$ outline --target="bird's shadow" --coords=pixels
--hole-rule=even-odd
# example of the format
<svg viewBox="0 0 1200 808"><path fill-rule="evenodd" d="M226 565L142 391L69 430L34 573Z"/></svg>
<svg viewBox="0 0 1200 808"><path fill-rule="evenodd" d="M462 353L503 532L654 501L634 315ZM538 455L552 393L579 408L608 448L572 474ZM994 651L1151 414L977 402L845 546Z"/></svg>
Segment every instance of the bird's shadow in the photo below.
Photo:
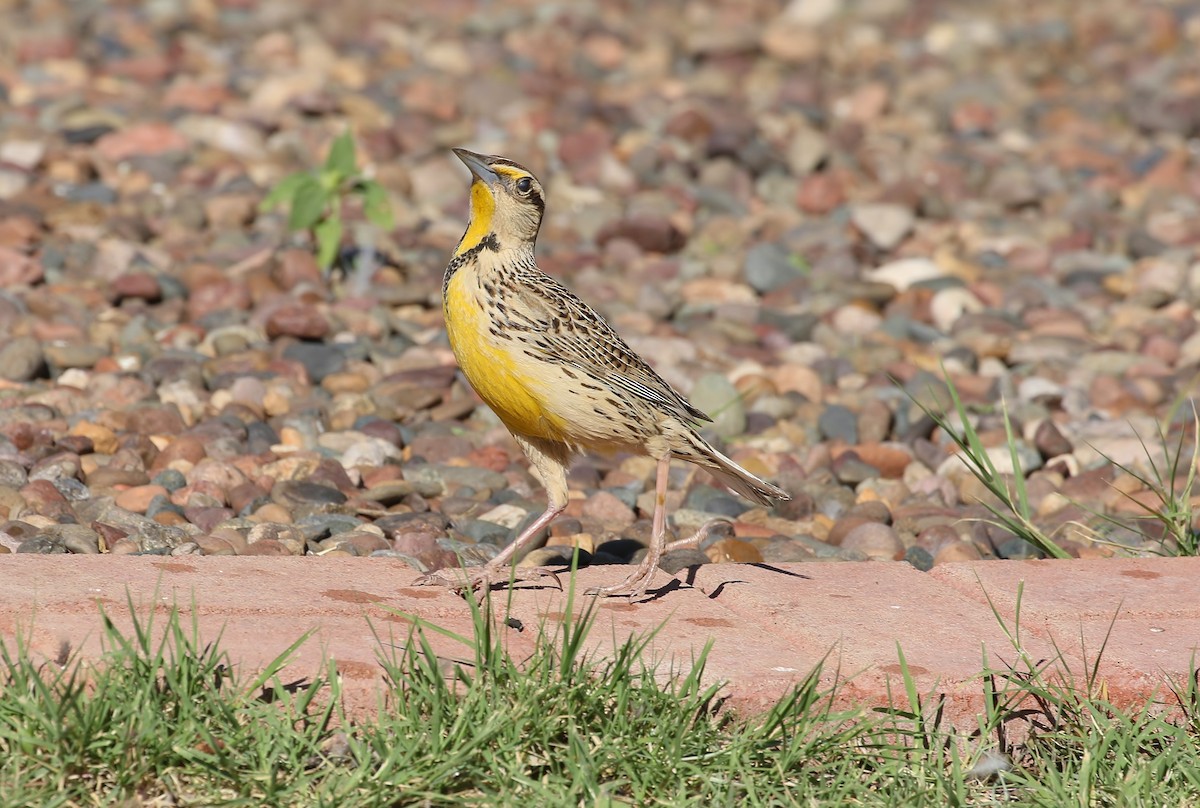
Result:
<svg viewBox="0 0 1200 808"><path fill-rule="evenodd" d="M630 603L648 603L663 599L669 594L681 590L685 587L704 590L696 585L697 572L701 567L710 565L692 565L685 568L688 572L682 579L675 577L661 587L649 590L642 596L636 599L630 599ZM507 589L511 586L523 590L542 590L549 589L565 591L559 575L570 574L572 568L568 566L542 578L520 581L494 581L487 588L492 591ZM807 580L811 580L811 576L783 569L769 564L758 562L749 562L747 566L753 566L780 575ZM714 600L720 597L727 585L749 583L748 581L737 579L724 580L710 592L705 592L708 598Z"/></svg>
<svg viewBox="0 0 1200 808"><path fill-rule="evenodd" d="M806 580L811 580L811 576L779 568L769 564L758 562L750 562L747 566L753 566L773 573ZM677 584L676 588L681 588L683 584L693 588L697 588L696 583L697 572L703 565L694 565L686 568L688 573L681 582L677 577L672 583ZM708 598L715 600L724 592L725 587L731 584L742 584L750 582L738 579L731 579L722 582L710 592L706 593ZM671 584L667 584L661 591L672 591Z"/></svg>
<svg viewBox="0 0 1200 808"><path fill-rule="evenodd" d="M681 590L685 587L704 590L696 585L697 572L701 567L711 565L692 565L685 568L688 572L682 579L675 577L670 581L662 586L655 589L648 590L645 595L637 599L631 599L631 603L650 603L664 598L669 594ZM811 576L780 568L769 564L751 561L748 565L781 575L807 580L811 580ZM710 592L705 593L708 598L714 600L719 598L728 584L742 584L750 582L738 579L731 579L722 582Z"/></svg>

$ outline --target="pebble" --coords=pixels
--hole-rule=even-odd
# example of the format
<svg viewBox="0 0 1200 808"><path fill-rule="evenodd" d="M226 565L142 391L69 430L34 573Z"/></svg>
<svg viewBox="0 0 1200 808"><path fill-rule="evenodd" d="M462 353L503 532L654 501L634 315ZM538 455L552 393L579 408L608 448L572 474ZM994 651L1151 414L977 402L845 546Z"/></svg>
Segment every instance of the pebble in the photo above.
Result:
<svg viewBox="0 0 1200 808"><path fill-rule="evenodd" d="M928 258L902 258L883 265L865 273L865 278L871 281L889 284L899 292L903 292L917 284L941 278L945 273L938 264Z"/></svg>
<svg viewBox="0 0 1200 808"><path fill-rule="evenodd" d="M6 489L10 490L19 488L25 485L28 480L27 472L23 465L15 461L0 458L0 489Z"/></svg>
<svg viewBox="0 0 1200 808"><path fill-rule="evenodd" d="M851 206L851 222L880 250L889 251L896 247L904 237L908 235L915 223L915 217L913 211L901 205L888 203L869 203Z"/></svg>
<svg viewBox="0 0 1200 808"><path fill-rule="evenodd" d="M685 237L669 219L663 216L650 214L619 219L608 223L601 227L596 237L597 242L602 245L616 238L628 239L644 251L658 253L673 253L682 248L685 242Z"/></svg>
<svg viewBox="0 0 1200 808"><path fill-rule="evenodd" d="M501 504L481 514L478 520L506 528L510 531L519 527L528 519L530 512L523 508L509 504Z"/></svg>
<svg viewBox="0 0 1200 808"><path fill-rule="evenodd" d="M477 490L499 490L507 488L507 480L503 475L487 469L436 464L429 464L406 471L406 478L418 484L441 485L443 491L447 486L468 487Z"/></svg>
<svg viewBox="0 0 1200 808"><path fill-rule="evenodd" d="M79 456L72 452L61 452L49 456L38 461L30 468L28 477L31 481L40 480L54 481L65 478L74 478L79 474L81 469Z"/></svg>
<svg viewBox="0 0 1200 808"><path fill-rule="evenodd" d="M872 522L883 524L892 524L892 513L885 503L877 500L860 501L847 510L844 518L860 518Z"/></svg>
<svg viewBox="0 0 1200 808"><path fill-rule="evenodd" d="M759 293L771 292L803 276L803 264L795 260L782 245L763 242L755 245L747 252L743 272L746 282Z"/></svg>
<svg viewBox="0 0 1200 808"><path fill-rule="evenodd" d="M346 501L346 495L333 487L314 482L299 480L285 480L275 484L270 493L271 500L286 508L320 507L331 505L340 505Z"/></svg>
<svg viewBox="0 0 1200 808"><path fill-rule="evenodd" d="M717 541L707 547L704 552L708 560L714 563L761 563L763 559L761 552L750 542L734 538L725 538Z"/></svg>
<svg viewBox="0 0 1200 808"><path fill-rule="evenodd" d="M935 562L933 557L928 551L921 547L917 546L910 546L905 549L904 560L917 569L921 571L929 571L934 566Z"/></svg>
<svg viewBox="0 0 1200 808"><path fill-rule="evenodd" d="M975 313L983 311L984 307L983 303L967 289L960 287L952 287L937 291L930 300L929 307L931 318L935 326L944 333L949 333L963 316L968 313Z"/></svg>
<svg viewBox="0 0 1200 808"><path fill-rule="evenodd" d="M91 442L92 452L109 455L116 454L120 446L116 433L111 429L102 425L86 421L80 421L72 427L70 434L86 438Z"/></svg>
<svg viewBox="0 0 1200 808"><path fill-rule="evenodd" d="M880 561L901 560L905 555L905 548L897 532L890 526L874 522L865 522L849 530L838 545L844 550L861 553L871 559Z"/></svg>
<svg viewBox="0 0 1200 808"><path fill-rule="evenodd" d="M22 542L17 549L17 553L52 554L66 554L68 550L59 537L51 535L37 535Z"/></svg>
<svg viewBox="0 0 1200 808"><path fill-rule="evenodd" d="M876 521L866 516L846 514L838 518L829 529L824 541L833 546L841 546L846 535L859 526Z"/></svg>
<svg viewBox="0 0 1200 808"><path fill-rule="evenodd" d="M844 405L832 404L825 407L819 416L817 424L819 433L824 440L840 441L849 444L856 444L858 440L858 420L854 412Z"/></svg>
<svg viewBox="0 0 1200 808"><path fill-rule="evenodd" d="M78 343L50 343L42 346L42 354L48 364L56 371L72 368L92 368L103 358L107 356L108 352L106 348L98 345Z"/></svg>
<svg viewBox="0 0 1200 808"><path fill-rule="evenodd" d="M833 472L839 481L845 484L853 486L866 480L879 476L880 470L862 459L853 449L842 453L833 460Z"/></svg>
<svg viewBox="0 0 1200 808"><path fill-rule="evenodd" d="M347 468L362 466L374 467L381 466L392 460L402 460L401 451L392 443L380 438L374 438L359 434L345 451L340 459L341 464Z"/></svg>
<svg viewBox="0 0 1200 808"><path fill-rule="evenodd" d="M320 340L330 332L329 322L316 307L299 304L286 304L273 310L266 320L265 328L268 338L291 337L306 340Z"/></svg>
<svg viewBox="0 0 1200 808"><path fill-rule="evenodd" d="M386 506L394 505L415 494L425 497L438 496L444 490L441 484L430 481L423 482L408 480L388 480L383 482L373 485L360 494L365 499L378 502Z"/></svg>
<svg viewBox="0 0 1200 808"><path fill-rule="evenodd" d="M35 378L44 367L44 360L41 342L29 336L21 336L7 341L0 348L0 378L16 382L27 382Z"/></svg>
<svg viewBox="0 0 1200 808"><path fill-rule="evenodd" d="M689 568L710 563L710 558L707 553L696 549L686 548L665 553L659 563L660 569L668 575L676 575L680 572Z"/></svg>
<svg viewBox="0 0 1200 808"><path fill-rule="evenodd" d="M279 554L276 545L288 554L293 555L303 555L306 547L305 537L300 529L293 525L268 522L252 526L246 536L248 554ZM255 551L254 546L260 543L266 543L270 545L269 550Z"/></svg>
<svg viewBox="0 0 1200 808"><path fill-rule="evenodd" d="M1047 419L1040 422L1036 428L1034 435L1033 442L1035 448L1043 458L1048 459L1070 454L1074 448L1069 440L1065 437L1052 420Z"/></svg>
<svg viewBox="0 0 1200 808"><path fill-rule="evenodd" d="M166 488L160 485L147 484L132 487L118 493L114 499L114 503L119 507L132 512L146 514L152 503L157 497L165 500L169 492Z"/></svg>
<svg viewBox="0 0 1200 808"><path fill-rule="evenodd" d="M997 555L1001 558L1011 560L1033 559L1046 557L1031 543L1019 538L1014 538L1002 543L997 549Z"/></svg>

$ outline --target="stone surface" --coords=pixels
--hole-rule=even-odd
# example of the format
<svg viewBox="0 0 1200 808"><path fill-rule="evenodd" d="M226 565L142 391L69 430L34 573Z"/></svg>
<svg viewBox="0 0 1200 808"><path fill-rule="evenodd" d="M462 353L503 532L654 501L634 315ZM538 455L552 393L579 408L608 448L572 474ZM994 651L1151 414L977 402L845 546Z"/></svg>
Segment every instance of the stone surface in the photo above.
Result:
<svg viewBox="0 0 1200 808"><path fill-rule="evenodd" d="M721 565L686 566L675 578L659 572L649 597L637 603L617 597L602 601L587 645L602 653L629 636L656 631L644 654L667 676L671 660L684 665L711 639L705 681L724 681L731 707L747 713L766 709L824 657L826 682L841 668L840 704L883 705L903 689L897 644L920 693L947 696L945 720L964 731L974 729L984 694L978 678L985 649L992 664L1016 656L1000 622L1014 626L1017 589L1023 582L1021 621L1024 649L1034 660L1056 657L1052 642L1062 651L1061 665L1080 681L1112 626L1097 673L1118 704L1136 704L1161 693L1166 681L1183 681L1199 648L1200 608L1192 594L1200 559L1148 559L1131 561L983 562L944 565L922 574L906 563ZM53 657L64 640L88 658L100 653L98 602L123 630L129 630L127 598L140 613L171 603L190 616L194 604L202 638L222 637L222 645L243 675L252 675L309 628L318 633L300 649L282 675L298 678L318 672L326 655L342 667L348 706L360 715L377 708L378 676L353 673L375 669L376 629L391 626L392 608L413 614L452 631L470 633L470 607L446 589L411 586L417 574L399 560L342 558L73 557L69 561L21 554L0 564L0 635L9 643L19 626L34 657ZM533 583L519 585L507 614L529 625L563 614L565 593ZM620 566L580 570L576 589L620 581ZM519 657L529 651L530 632L510 636L509 651ZM581 596L572 606L582 609L588 599ZM435 648L445 639L430 632ZM502 612L506 597L492 600Z"/></svg>

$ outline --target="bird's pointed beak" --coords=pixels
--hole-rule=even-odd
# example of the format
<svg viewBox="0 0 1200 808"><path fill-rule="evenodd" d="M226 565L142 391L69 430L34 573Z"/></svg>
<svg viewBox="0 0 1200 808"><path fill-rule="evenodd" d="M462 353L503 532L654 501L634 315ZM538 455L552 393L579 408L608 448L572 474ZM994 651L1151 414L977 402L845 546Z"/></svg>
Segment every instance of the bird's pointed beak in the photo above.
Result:
<svg viewBox="0 0 1200 808"><path fill-rule="evenodd" d="M468 168L476 180L490 186L499 181L498 175L488 167L485 156L477 154L461 148L456 148L452 151Z"/></svg>

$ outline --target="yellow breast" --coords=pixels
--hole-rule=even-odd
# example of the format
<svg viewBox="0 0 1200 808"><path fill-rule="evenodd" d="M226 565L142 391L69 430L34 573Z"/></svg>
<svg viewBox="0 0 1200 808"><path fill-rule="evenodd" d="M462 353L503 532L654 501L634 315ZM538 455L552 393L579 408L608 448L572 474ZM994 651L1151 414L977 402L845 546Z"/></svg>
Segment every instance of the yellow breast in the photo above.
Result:
<svg viewBox="0 0 1200 808"><path fill-rule="evenodd" d="M475 272L465 267L454 274L446 288L444 310L448 334L452 349L465 376L479 395L510 429L526 436L557 440L563 440L562 423L544 407L544 387L539 382L539 368L535 361L521 354L515 342L504 342L491 335L489 328L493 322L487 308L488 304Z"/></svg>

